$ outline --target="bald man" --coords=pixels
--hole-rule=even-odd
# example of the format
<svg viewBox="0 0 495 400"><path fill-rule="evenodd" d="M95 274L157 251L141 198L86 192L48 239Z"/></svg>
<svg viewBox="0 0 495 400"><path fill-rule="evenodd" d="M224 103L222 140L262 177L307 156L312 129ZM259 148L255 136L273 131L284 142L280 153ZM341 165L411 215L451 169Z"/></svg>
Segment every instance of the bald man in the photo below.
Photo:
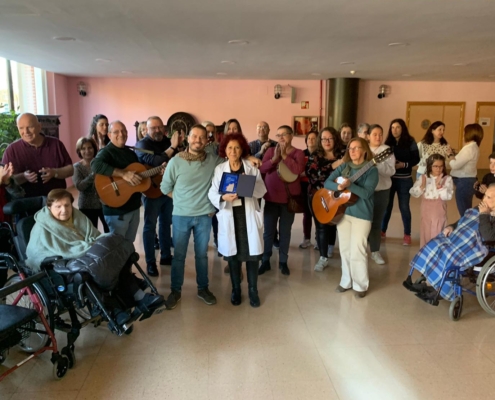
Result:
<svg viewBox="0 0 495 400"><path fill-rule="evenodd" d="M14 179L17 184L21 185L25 192L27 197L45 196L54 189L67 187L65 179L73 175L73 168L72 161L63 143L57 138L44 136L41 132L41 125L36 116L30 113L23 113L17 117L17 127L20 135L20 139L10 144L5 151L1 162L6 165L12 163L15 172Z"/></svg>
<svg viewBox="0 0 495 400"><path fill-rule="evenodd" d="M261 160L262 160L265 153L270 147L274 147L278 144L276 141L269 139L269 135L270 129L268 123L264 121L260 121L257 125L257 131L258 139L249 143L250 150L252 155Z"/></svg>
<svg viewBox="0 0 495 400"><path fill-rule="evenodd" d="M124 171L131 164L139 161L136 153L125 146L128 136L127 130L124 124L119 121L114 121L109 125L108 134L110 141L103 149L101 149L91 163L91 168L93 173L113 177L120 177L132 186L138 185L142 179L138 174L132 171ZM141 204L141 193L135 192L125 204L117 208L103 205L103 212L105 220L109 226L110 232L119 234L123 236L131 242L134 242L137 232L140 218L139 211Z"/></svg>

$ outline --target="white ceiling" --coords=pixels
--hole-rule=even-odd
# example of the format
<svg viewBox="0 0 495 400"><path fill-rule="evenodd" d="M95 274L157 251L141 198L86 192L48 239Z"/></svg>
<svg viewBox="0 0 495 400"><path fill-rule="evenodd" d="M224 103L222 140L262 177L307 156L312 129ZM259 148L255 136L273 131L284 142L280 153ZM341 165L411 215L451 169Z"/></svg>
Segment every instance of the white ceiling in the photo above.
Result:
<svg viewBox="0 0 495 400"><path fill-rule="evenodd" d="M176 78L253 79L321 79L351 76L349 70L356 70L355 77L366 79L464 81L495 81L495 1L489 0L174 0L0 0L0 56L55 72L72 76ZM229 46L228 41L235 39L247 40L250 44ZM56 41L52 37L74 37L76 41ZM389 47L390 42L406 42L409 46ZM342 62L354 62L354 65L341 65ZM221 64L231 60L236 64Z"/></svg>

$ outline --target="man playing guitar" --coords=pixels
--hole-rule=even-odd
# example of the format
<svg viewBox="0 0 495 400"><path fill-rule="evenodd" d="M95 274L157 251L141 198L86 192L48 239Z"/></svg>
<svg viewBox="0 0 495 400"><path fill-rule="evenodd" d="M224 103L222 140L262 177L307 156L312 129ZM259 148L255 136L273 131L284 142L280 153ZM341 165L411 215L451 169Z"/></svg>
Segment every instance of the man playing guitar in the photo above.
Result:
<svg viewBox="0 0 495 400"><path fill-rule="evenodd" d="M101 149L91 163L91 168L94 173L112 177L120 177L132 186L138 185L142 179L136 172L123 170L131 164L138 162L138 157L134 152L125 146L128 135L125 125L119 121L114 121L109 125L108 134L110 141L108 145ZM139 209L141 205L141 193L138 192L133 194L127 202L120 207L116 208L103 205L103 214L111 232L114 232L123 236L130 241L134 242L136 236L139 223Z"/></svg>

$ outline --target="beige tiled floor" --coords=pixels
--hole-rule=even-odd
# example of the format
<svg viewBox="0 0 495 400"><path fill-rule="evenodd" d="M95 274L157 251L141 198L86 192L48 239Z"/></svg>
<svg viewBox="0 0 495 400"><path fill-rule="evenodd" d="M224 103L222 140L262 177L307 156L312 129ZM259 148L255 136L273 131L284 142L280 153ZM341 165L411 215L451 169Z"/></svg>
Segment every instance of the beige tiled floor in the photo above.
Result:
<svg viewBox="0 0 495 400"><path fill-rule="evenodd" d="M466 297L464 312L460 322L451 322L448 317L448 302L442 302L437 308L427 305L401 287L408 270L408 263L418 249L418 238L415 234L412 248L402 247L400 218L396 206L387 240L381 249L388 265L378 266L370 262L371 285L368 297L357 300L350 291L341 295L334 292L340 276L338 256L331 260L331 267L320 273L312 271L318 255L313 249L302 250L297 247L302 238L301 217L297 217L293 232L289 263L291 277L282 276L276 268L259 278L262 307L253 310L245 299L240 307L232 307L229 300L230 280L223 272L224 262L217 257L214 248L210 249L210 287L219 300L216 306L207 306L197 298L191 245L182 300L176 309L137 324L132 335L118 338L103 327L86 327L76 345L77 365L60 381L52 380L49 354L25 365L0 385L1 399L257 399L342 399L486 399L492 397L492 383L495 376L495 319L482 311L474 297ZM170 268L162 268L160 278L154 279L160 291L168 295ZM418 232L419 201L413 200L413 231ZM10 366L22 359L22 353L14 349L4 365ZM458 217L452 201L449 205L450 221ZM277 266L277 250L271 264Z"/></svg>

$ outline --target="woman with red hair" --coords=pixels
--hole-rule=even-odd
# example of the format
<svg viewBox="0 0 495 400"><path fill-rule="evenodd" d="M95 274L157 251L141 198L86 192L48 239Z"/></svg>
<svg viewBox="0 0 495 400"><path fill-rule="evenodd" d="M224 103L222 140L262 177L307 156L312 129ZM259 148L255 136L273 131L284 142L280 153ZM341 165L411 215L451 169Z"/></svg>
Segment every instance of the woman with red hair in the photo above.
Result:
<svg viewBox="0 0 495 400"><path fill-rule="evenodd" d="M225 136L219 146L219 156L228 158L226 162L216 167L211 187L209 193L209 198L211 202L219 211L217 215L218 223L218 250L228 262L232 286L231 304L236 305L241 304L241 265L244 261L246 265L250 305L258 308L260 304L257 288L258 268L263 252L263 213L259 201L267 191L259 171L244 159L251 153L247 141L241 133L232 133ZM252 197L239 197L235 191L231 193L223 193L220 186L224 173L240 175L251 175L256 177L254 189Z"/></svg>

